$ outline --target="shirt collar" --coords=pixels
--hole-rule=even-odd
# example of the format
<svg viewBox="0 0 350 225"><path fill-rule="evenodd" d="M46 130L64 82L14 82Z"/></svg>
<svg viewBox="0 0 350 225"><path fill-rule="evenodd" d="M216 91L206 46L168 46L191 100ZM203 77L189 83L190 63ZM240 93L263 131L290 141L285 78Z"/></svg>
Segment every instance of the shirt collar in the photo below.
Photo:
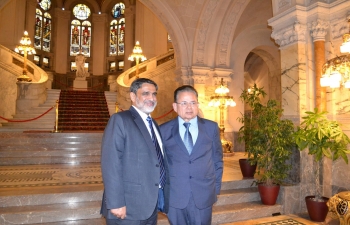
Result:
<svg viewBox="0 0 350 225"><path fill-rule="evenodd" d="M134 107L134 108L139 114L143 120L146 120L148 116L152 117L151 116L150 114L147 114L143 112L133 105L131 106Z"/></svg>
<svg viewBox="0 0 350 225"><path fill-rule="evenodd" d="M189 123L193 126L197 126L197 120L198 122L197 115L196 117L190 120ZM179 124L182 124L186 122L182 119L182 118L178 116L178 120Z"/></svg>

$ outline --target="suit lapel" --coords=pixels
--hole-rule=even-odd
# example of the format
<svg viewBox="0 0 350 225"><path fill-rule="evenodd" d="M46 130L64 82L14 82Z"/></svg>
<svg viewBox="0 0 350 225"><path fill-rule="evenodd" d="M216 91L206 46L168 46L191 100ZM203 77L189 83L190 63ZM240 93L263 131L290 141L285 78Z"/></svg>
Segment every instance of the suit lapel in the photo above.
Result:
<svg viewBox="0 0 350 225"><path fill-rule="evenodd" d="M197 151L199 151L196 149L198 149L200 144L203 143L205 135L204 134L206 133L204 125L204 121L199 117L197 117L198 132L198 136L196 142L193 147L192 154Z"/></svg>
<svg viewBox="0 0 350 225"><path fill-rule="evenodd" d="M178 144L180 148L181 149L188 154L189 154L186 147L183 142L181 135L180 137L179 128L179 123L177 118L175 119L174 120L174 125L172 129L172 135L175 139L175 140Z"/></svg>
<svg viewBox="0 0 350 225"><path fill-rule="evenodd" d="M129 109L132 114L134 118L134 120L136 124L144 138L147 144L149 149L155 149L155 147L153 143L152 139L146 126L140 115L138 113L133 107L132 105ZM154 151L152 152L157 152L155 151Z"/></svg>

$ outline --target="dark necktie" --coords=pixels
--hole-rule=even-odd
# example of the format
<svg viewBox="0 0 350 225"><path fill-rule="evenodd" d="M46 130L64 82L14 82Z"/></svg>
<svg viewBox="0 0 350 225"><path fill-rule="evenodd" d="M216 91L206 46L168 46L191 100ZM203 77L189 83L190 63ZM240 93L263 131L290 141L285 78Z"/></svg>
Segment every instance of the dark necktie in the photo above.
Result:
<svg viewBox="0 0 350 225"><path fill-rule="evenodd" d="M193 147L193 143L192 136L189 130L189 128L191 124L187 122L186 122L183 124L186 128L186 132L185 130L184 138L183 140L186 147L189 153L190 154L191 154Z"/></svg>
<svg viewBox="0 0 350 225"><path fill-rule="evenodd" d="M152 136L152 140L155 146L157 154L159 164L160 168L160 184L161 188L164 188L166 178L165 175L165 170L163 161L163 157L160 146L159 145L158 141L153 128L152 119L148 116L146 120L148 121L150 128Z"/></svg>

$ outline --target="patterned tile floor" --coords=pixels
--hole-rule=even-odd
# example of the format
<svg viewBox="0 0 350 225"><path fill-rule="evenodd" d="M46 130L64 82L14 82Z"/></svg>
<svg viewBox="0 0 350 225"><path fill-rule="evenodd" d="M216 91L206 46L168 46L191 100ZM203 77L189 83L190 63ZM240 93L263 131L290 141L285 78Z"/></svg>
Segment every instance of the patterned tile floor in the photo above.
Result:
<svg viewBox="0 0 350 225"><path fill-rule="evenodd" d="M89 190L93 190L102 189L102 177L99 163L85 163L80 165L66 164L34 165L6 166L0 166L0 196L28 194L56 192L72 191L72 189L79 189L83 188ZM224 164L224 170L223 181L228 181L240 179L242 178L238 163L238 158L244 157L242 153L237 153L232 157L225 157Z"/></svg>
<svg viewBox="0 0 350 225"><path fill-rule="evenodd" d="M61 164L39 165L4 166L0 166L0 196L9 196L31 194L58 193L71 192L75 190L82 190L89 191L102 190L103 188L101 172L99 163L85 163L83 164ZM293 215L280 216L258 220L231 223L226 225L248 225L252 224L271 225L277 225L292 224L297 225L330 224L328 223L314 223ZM240 158L244 158L244 153L235 153L234 156L224 158L224 168L223 181L241 180L242 176L239 168L238 159ZM294 219L298 223L285 221L289 219ZM280 221L277 223L272 221Z"/></svg>

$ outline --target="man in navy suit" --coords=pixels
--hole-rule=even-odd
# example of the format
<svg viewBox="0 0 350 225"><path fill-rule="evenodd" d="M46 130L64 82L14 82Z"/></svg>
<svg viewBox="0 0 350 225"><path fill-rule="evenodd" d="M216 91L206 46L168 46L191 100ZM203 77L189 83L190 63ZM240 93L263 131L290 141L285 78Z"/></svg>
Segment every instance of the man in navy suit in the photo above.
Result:
<svg viewBox="0 0 350 225"><path fill-rule="evenodd" d="M130 96L132 103L131 109L112 115L104 132L102 143L101 166L104 185L104 192L102 201L101 212L106 219L107 225L119 225L123 224L128 225L153 225L157 224L157 211L168 212L168 201L169 191L167 182L169 182L167 163L158 125L150 118L150 114L156 106L157 102L157 84L151 80L145 78L141 78L136 80L131 84L130 91Z"/></svg>
<svg viewBox="0 0 350 225"><path fill-rule="evenodd" d="M198 117L198 93L192 86L184 85L175 90L173 108L177 112L178 117L160 126L161 133L163 138L169 168L170 190L168 219L172 225L210 225L212 218L212 207L220 193L223 169L223 156L218 124L212 121Z"/></svg>

